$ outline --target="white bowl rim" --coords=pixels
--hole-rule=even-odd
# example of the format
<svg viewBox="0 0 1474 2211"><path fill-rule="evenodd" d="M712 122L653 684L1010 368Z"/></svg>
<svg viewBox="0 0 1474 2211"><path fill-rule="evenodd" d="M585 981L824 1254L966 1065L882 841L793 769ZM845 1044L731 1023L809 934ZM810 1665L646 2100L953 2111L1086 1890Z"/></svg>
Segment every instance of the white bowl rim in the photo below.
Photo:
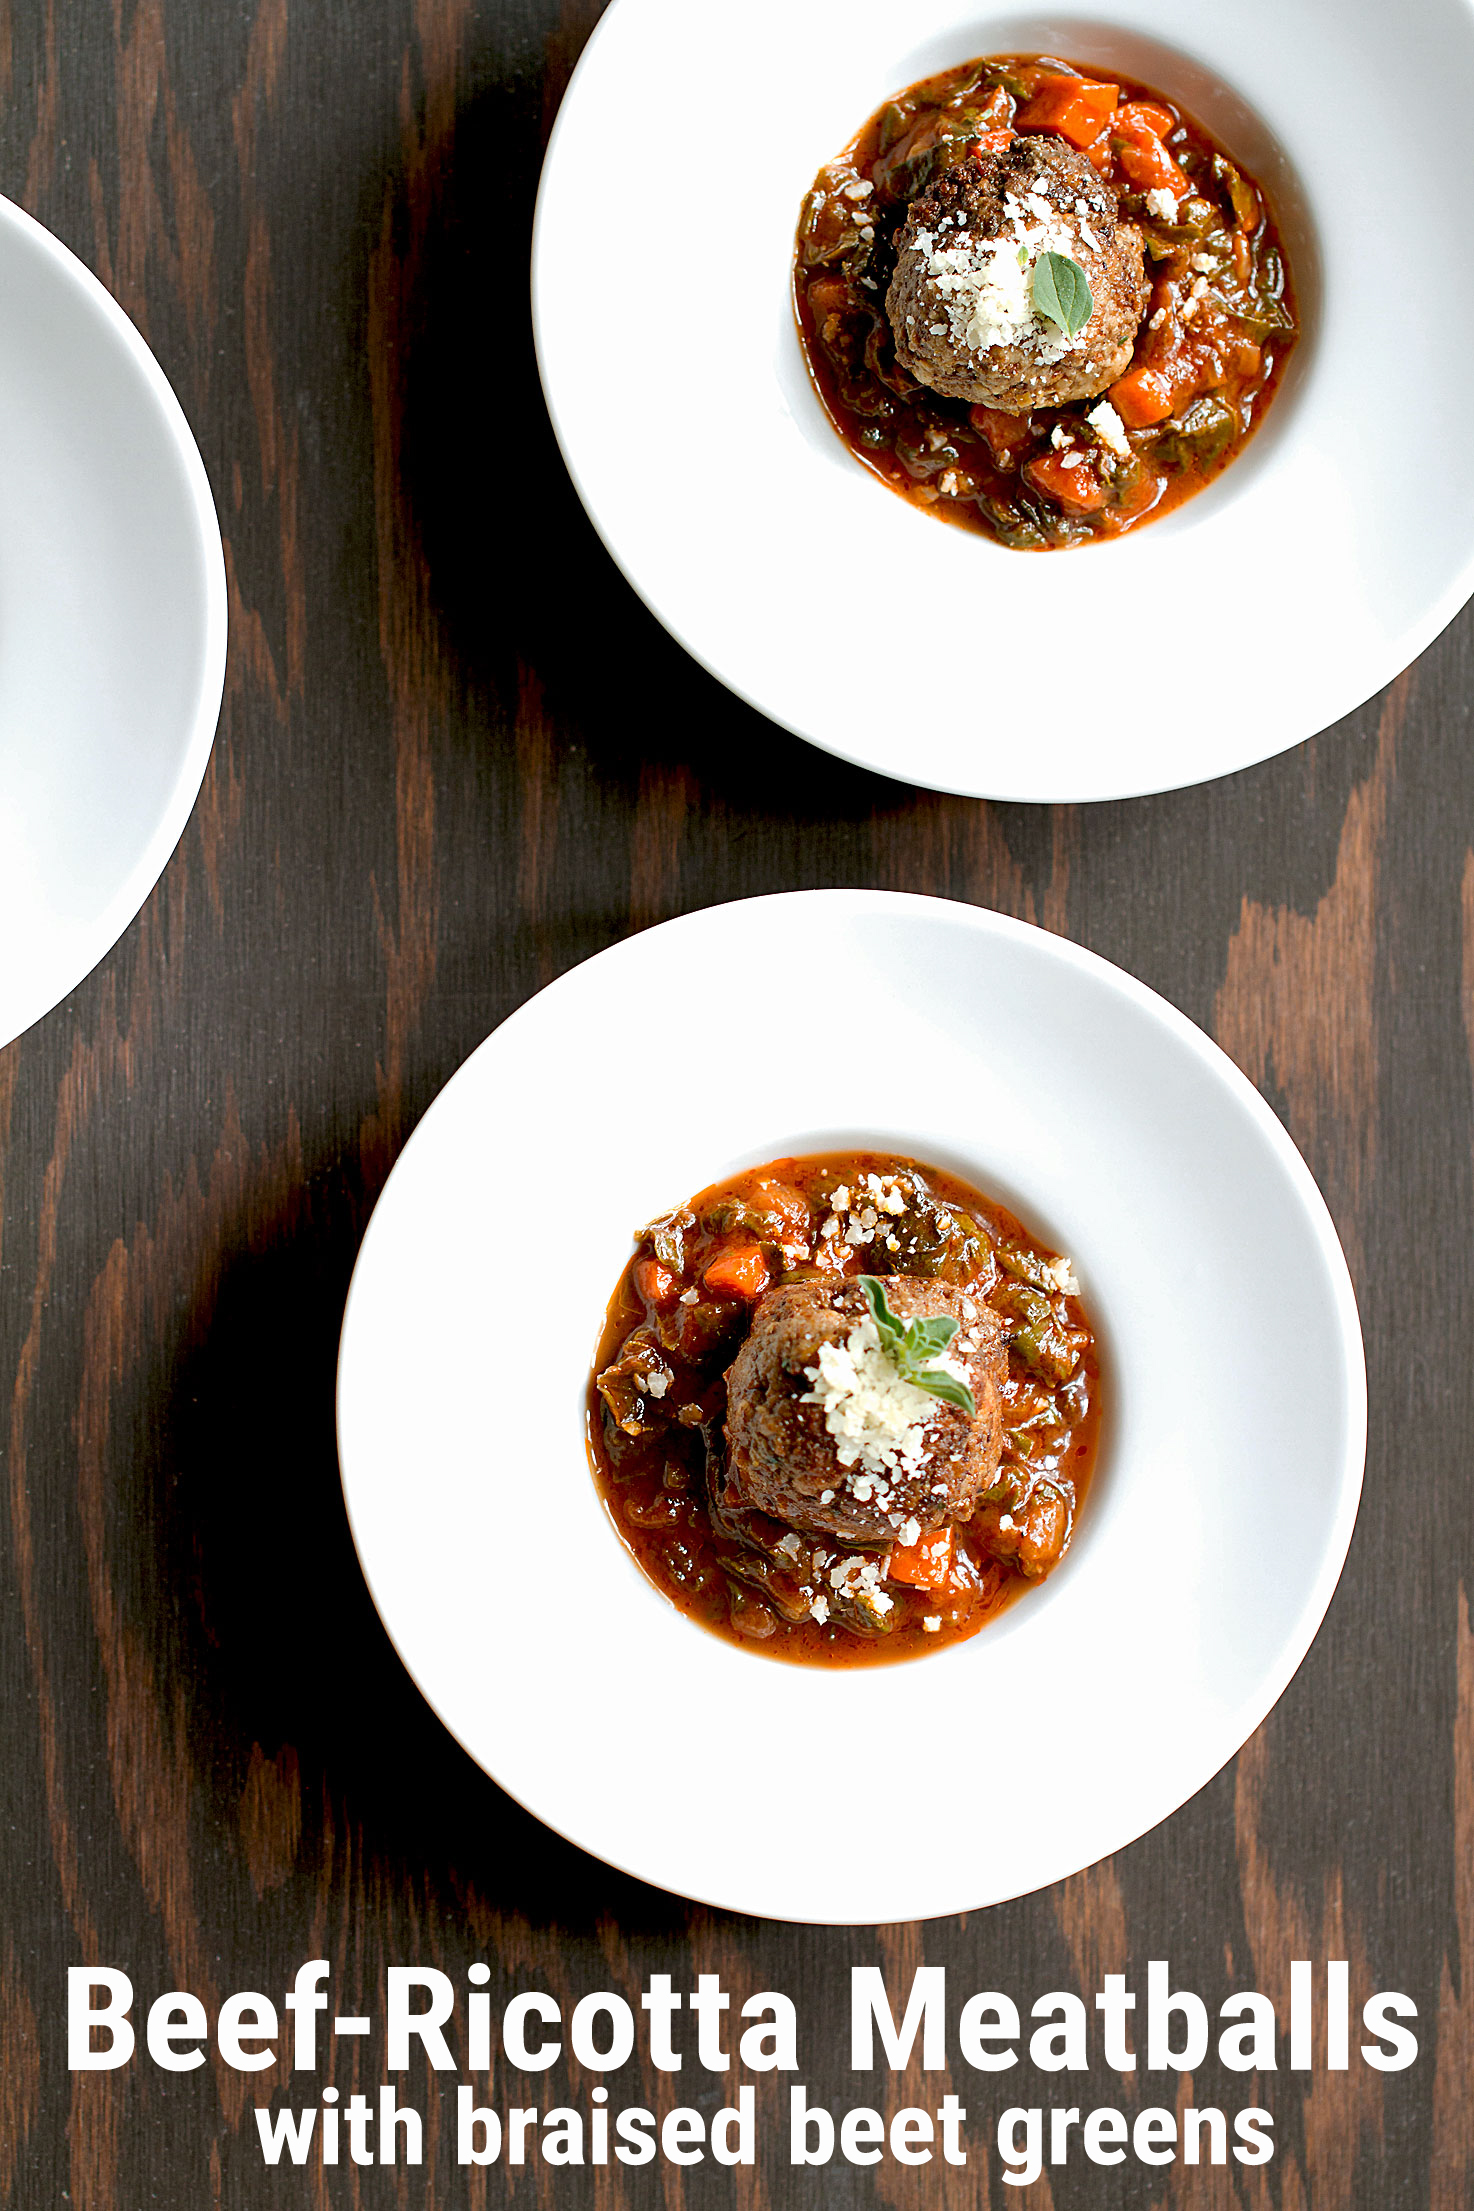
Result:
<svg viewBox="0 0 1474 2211"><path fill-rule="evenodd" d="M1051 954L1139 1007L1214 1076L1244 1112L1292 1184L1330 1287L1346 1387L1346 1428L1334 1514L1325 1534L1319 1562L1300 1599L1295 1628L1282 1642L1278 1659L1235 1713L1236 1745L1146 1821L1130 1824L1088 1863L1097 1863L1147 1834L1196 1796L1251 1737L1283 1695L1315 1640L1339 1581L1354 1533L1363 1482L1368 1426L1365 1352L1356 1298L1342 1246L1320 1189L1287 1130L1254 1084L1202 1029L1160 994L1090 949L1026 922L961 900L865 888L830 888L774 893L697 908L606 946L544 985L495 1028L449 1078L404 1146L399 1160L435 1141L425 1128L441 1097L535 1005L545 1008L577 974L622 954L636 939L679 931L710 916L740 910L825 906L854 913L934 915L942 907L960 924L1010 940L1045 941ZM607 1847L582 1821L556 1821L494 1772L480 1751L440 1711L383 1605L351 1490L344 1439L348 1353L375 1248L375 1225L401 1162L396 1159L363 1237L345 1304L338 1355L335 1410L344 1507L365 1579L390 1642L433 1711L471 1757L521 1807L576 1847L636 1880L663 1887L709 1908L800 1924L869 1925L902 1923L902 1914L890 1911L861 1918L754 1905L695 1876L676 1885ZM1005 1886L981 1902L974 1896L928 1907L920 1916L934 1919L1009 1901L1069 1875L1055 1873Z"/></svg>
<svg viewBox="0 0 1474 2211"><path fill-rule="evenodd" d="M577 94L627 20L652 0L610 0L579 56L549 135L536 199L529 271L534 347L546 408L562 458L594 530L621 574L648 610L698 665L746 704L789 733L863 770L947 792L1023 804L1105 803L1188 788L1258 766L1339 723L1379 693L1431 646L1474 594L1474 535L1440 587L1402 627L1376 660L1327 664L1313 717L1286 731L1265 714L1249 741L1193 771L1130 768L1089 777L1077 787L1039 778L907 764L904 744L861 743L827 728L822 735L768 686L748 679L729 654L713 650L668 606L668 595L647 579L622 546L619 529L600 506L559 398L546 340L543 296L548 278L548 210L558 169L577 126ZM1081 559L1104 559L1142 541L1140 532L1080 551ZM1430 16L1436 7L1464 22L1470 15L1466 0L1409 0ZM1129 2L1120 9L1119 29L1162 43L1158 26L1134 26ZM1089 0L1078 1L1070 20L1114 21ZM1046 11L990 6L987 15L1041 15ZM1220 479L1198 496L1211 501L1223 487ZM986 19L978 18L980 50L986 51ZM1158 527L1169 527L1195 505L1191 502ZM1189 57L1185 25L1182 53Z"/></svg>
<svg viewBox="0 0 1474 2211"><path fill-rule="evenodd" d="M0 1048L20 1037L70 995L104 959L142 909L179 842L194 807L210 758L223 699L228 639L228 598L223 543L214 499L198 446L176 393L136 325L98 277L69 247L18 204L0 195L0 221L44 255L65 283L80 294L132 361L153 402L186 479L190 512L202 548L205 614L198 689L177 774L153 831L107 903L85 930L71 964L76 970L61 990L50 979L22 997L23 1016L0 1041Z"/></svg>

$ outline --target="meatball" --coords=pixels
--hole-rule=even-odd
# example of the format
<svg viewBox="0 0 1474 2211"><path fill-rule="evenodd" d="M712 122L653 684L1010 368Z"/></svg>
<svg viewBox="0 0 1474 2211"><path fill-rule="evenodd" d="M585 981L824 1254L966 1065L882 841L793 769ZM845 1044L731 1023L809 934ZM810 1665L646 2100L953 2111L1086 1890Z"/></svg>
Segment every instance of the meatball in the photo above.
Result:
<svg viewBox="0 0 1474 2211"><path fill-rule="evenodd" d="M920 382L945 395L1016 414L1098 396L1127 369L1150 291L1140 228L1120 218L1115 192L1080 152L1059 137L1016 136L1003 151L969 155L912 204L897 238L897 260L886 303L899 361ZM1073 258L1085 272L1094 304L1087 321L1073 337L1037 313L1031 297L1038 257L1050 250Z"/></svg>
<svg viewBox="0 0 1474 2211"><path fill-rule="evenodd" d="M822 1345L844 1346L862 1325L875 1340L864 1293L854 1278L836 1285L810 1279L786 1284L759 1301L748 1337L728 1373L727 1458L721 1501L725 1509L762 1511L801 1531L863 1546L886 1547L912 1519L922 1533L970 1515L996 1474L1002 1442L1001 1386L1008 1371L1001 1320L974 1292L932 1280L893 1276L884 1285L890 1309L901 1320L948 1314L960 1323L947 1354L964 1367L977 1409L975 1418L935 1397L924 1401L924 1416L885 1465L873 1443L857 1450L852 1436L835 1437L833 1405L820 1400L813 1383Z"/></svg>

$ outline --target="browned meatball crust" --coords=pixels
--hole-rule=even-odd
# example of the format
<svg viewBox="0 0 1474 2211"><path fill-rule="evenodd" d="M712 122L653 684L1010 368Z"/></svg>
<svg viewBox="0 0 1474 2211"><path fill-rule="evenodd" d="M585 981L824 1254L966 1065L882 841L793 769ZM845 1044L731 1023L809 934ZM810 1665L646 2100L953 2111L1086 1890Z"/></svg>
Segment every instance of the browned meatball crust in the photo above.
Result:
<svg viewBox="0 0 1474 2211"><path fill-rule="evenodd" d="M722 1503L729 1509L762 1511L803 1532L864 1546L888 1546L912 1519L923 1533L970 1515L996 1474L1002 1443L1001 1387L1008 1369L1000 1319L976 1293L929 1279L893 1276L884 1284L890 1308L901 1320L948 1314L960 1323L948 1354L965 1366L977 1410L975 1418L937 1398L924 1429L924 1458L916 1469L868 1476L862 1467L843 1467L821 1403L806 1401L822 1343L842 1343L869 1311L857 1280L835 1284L812 1280L789 1283L767 1294L755 1309L751 1330L728 1374L727 1461Z"/></svg>
<svg viewBox="0 0 1474 2211"><path fill-rule="evenodd" d="M1099 395L1128 368L1150 291L1140 229L1120 217L1116 193L1077 149L1055 135L1015 137L1003 151L971 154L912 203L897 239L897 261L886 303L899 361L918 381L947 396L1017 414ZM1093 303L1089 319L1072 338L1032 310L1034 264L1046 250L1069 255L1086 271Z"/></svg>

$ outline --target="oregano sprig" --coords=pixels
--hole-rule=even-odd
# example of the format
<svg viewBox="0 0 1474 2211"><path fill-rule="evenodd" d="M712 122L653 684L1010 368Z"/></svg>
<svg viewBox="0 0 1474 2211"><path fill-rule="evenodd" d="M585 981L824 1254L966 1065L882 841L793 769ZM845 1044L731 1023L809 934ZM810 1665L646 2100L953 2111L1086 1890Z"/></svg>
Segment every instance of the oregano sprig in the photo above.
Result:
<svg viewBox="0 0 1474 2211"><path fill-rule="evenodd" d="M1085 270L1071 256L1047 250L1036 260L1032 282L1032 301L1035 311L1054 324L1067 336L1074 336L1084 326L1093 310L1093 297Z"/></svg>
<svg viewBox="0 0 1474 2211"><path fill-rule="evenodd" d="M930 1364L946 1350L959 1326L951 1315L926 1316L906 1323L890 1309L881 1279L863 1275L859 1280L883 1348L894 1363L902 1379L966 1413L969 1418L976 1417L976 1402L969 1386L951 1374Z"/></svg>

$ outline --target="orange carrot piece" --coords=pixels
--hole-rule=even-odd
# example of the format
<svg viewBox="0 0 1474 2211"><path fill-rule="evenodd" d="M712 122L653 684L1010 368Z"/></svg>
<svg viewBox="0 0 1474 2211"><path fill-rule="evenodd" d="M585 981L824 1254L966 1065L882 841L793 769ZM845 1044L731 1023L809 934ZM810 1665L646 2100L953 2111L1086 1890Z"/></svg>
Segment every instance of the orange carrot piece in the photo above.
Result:
<svg viewBox="0 0 1474 2211"><path fill-rule="evenodd" d="M1134 101L1123 105L1119 112L1120 117L1142 122L1158 137L1164 139L1177 127L1177 120L1167 108L1152 102Z"/></svg>
<svg viewBox="0 0 1474 2211"><path fill-rule="evenodd" d="M823 318L833 313L844 311L851 303L851 293L843 280L830 277L821 277L811 283L808 294L808 304L816 317Z"/></svg>
<svg viewBox="0 0 1474 2211"><path fill-rule="evenodd" d="M995 460L1004 463L1031 440L1033 431L1028 417L1015 415L979 403L969 407L969 420L972 428L986 441Z"/></svg>
<svg viewBox="0 0 1474 2211"><path fill-rule="evenodd" d="M1044 77L1016 119L1020 131L1054 131L1082 149L1093 144L1118 106L1119 86L1061 75Z"/></svg>
<svg viewBox="0 0 1474 2211"><path fill-rule="evenodd" d="M1063 454L1049 453L1027 463L1023 473L1036 488L1066 511L1081 514L1096 511L1106 504L1106 492L1087 463L1066 468Z"/></svg>
<svg viewBox="0 0 1474 2211"><path fill-rule="evenodd" d="M921 1588L936 1588L945 1585L951 1574L953 1551L953 1528L949 1525L922 1536L911 1546L892 1548L886 1570L888 1579Z"/></svg>
<svg viewBox="0 0 1474 2211"><path fill-rule="evenodd" d="M719 1253L706 1267L703 1278L707 1288L718 1296L754 1300L762 1295L769 1282L768 1266L760 1247L755 1242L733 1246Z"/></svg>
<svg viewBox="0 0 1474 2211"><path fill-rule="evenodd" d="M1122 171L1128 183L1140 191L1169 188L1179 200L1190 190L1187 178L1138 104L1122 108L1110 122L1110 139Z"/></svg>
<svg viewBox="0 0 1474 2211"><path fill-rule="evenodd" d="M1108 397L1127 428L1141 428L1163 420L1173 411L1173 392L1167 380L1153 368L1143 367L1130 370L1110 388Z"/></svg>
<svg viewBox="0 0 1474 2211"><path fill-rule="evenodd" d="M641 1297L648 1305L660 1306L669 1303L677 1293L679 1286L678 1278L659 1261L652 1258L642 1258L636 1262L633 1271L634 1286Z"/></svg>

